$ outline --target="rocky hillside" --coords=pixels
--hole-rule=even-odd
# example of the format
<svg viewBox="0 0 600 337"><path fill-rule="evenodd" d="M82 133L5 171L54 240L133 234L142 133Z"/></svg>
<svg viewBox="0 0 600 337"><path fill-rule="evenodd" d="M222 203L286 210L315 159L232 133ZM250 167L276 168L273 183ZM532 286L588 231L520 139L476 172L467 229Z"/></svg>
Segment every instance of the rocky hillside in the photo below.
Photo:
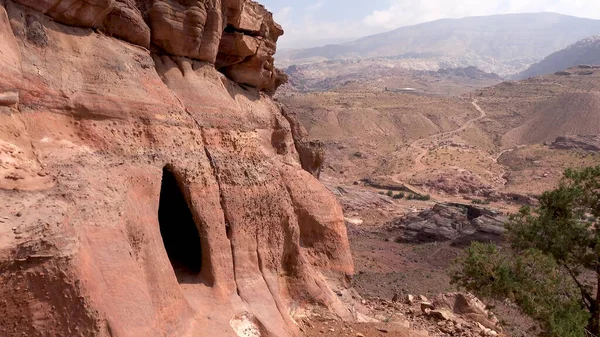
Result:
<svg viewBox="0 0 600 337"><path fill-rule="evenodd" d="M397 29L386 33L370 36L351 42L308 49L281 51L277 59L282 65L286 65L321 62L326 60L368 58L386 58L388 62L393 62L409 67L417 63L432 70L439 68L475 66L487 72L494 72L503 76L510 75L523 71L526 67L550 54L586 37L600 33L600 21L549 13L521 14L498 15L486 17L471 17L460 19L445 19Z"/></svg>
<svg viewBox="0 0 600 337"><path fill-rule="evenodd" d="M293 320L299 312L316 305L342 318L353 318L323 277L343 288L353 268L342 210L334 197L312 174L320 162L302 159L319 157L302 138L302 128L268 96L285 78L272 66L277 39L283 32L263 6L247 0L155 1L105 0L1 0L0 5L0 245L0 336L146 337L151 336L297 336L301 333Z"/></svg>
<svg viewBox="0 0 600 337"><path fill-rule="evenodd" d="M571 45L564 49L551 54L538 63L531 66L526 70L515 76L515 79L521 79L550 74L579 65L596 65L600 64L600 37L599 35L586 38Z"/></svg>
<svg viewBox="0 0 600 337"><path fill-rule="evenodd" d="M498 75L484 72L475 67L455 68L444 68L436 70L408 69L401 67L396 67L393 63L381 62L381 60L339 60L305 65L294 65L284 69L285 73L289 76L289 85L284 86L280 93L326 91L340 88L375 89L394 91L402 88L411 87L422 93L437 94L442 93L450 95L466 93L475 89L496 84L503 81Z"/></svg>
<svg viewBox="0 0 600 337"><path fill-rule="evenodd" d="M579 66L549 75L537 77L515 82L506 82L480 91L478 95L481 104L488 114L489 120L481 126L490 134L498 135L498 144L505 147L555 141L556 137L600 134L600 69L588 66Z"/></svg>

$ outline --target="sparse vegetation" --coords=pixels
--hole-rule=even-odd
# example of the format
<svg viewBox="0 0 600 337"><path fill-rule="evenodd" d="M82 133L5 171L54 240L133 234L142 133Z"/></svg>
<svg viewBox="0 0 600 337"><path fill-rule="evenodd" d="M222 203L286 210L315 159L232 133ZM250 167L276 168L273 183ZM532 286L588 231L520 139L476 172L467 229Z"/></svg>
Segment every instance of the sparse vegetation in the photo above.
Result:
<svg viewBox="0 0 600 337"><path fill-rule="evenodd" d="M488 200L476 199L471 200L472 204L479 205L489 205L490 203L490 201Z"/></svg>
<svg viewBox="0 0 600 337"><path fill-rule="evenodd" d="M405 194L401 192L397 193L396 196L395 194L393 198L396 199L403 199L405 196Z"/></svg>
<svg viewBox="0 0 600 337"><path fill-rule="evenodd" d="M414 200L425 201L429 201L431 198L432 197L428 194L424 195L418 194L414 194L410 193L407 197L406 196L407 200Z"/></svg>
<svg viewBox="0 0 600 337"><path fill-rule="evenodd" d="M600 277L600 223L596 220L600 215L600 166L576 170L566 170L558 188L544 193L540 198L540 206L534 209L525 207L511 217L507 227L506 239L511 247L501 249L492 244L474 243L459 260L452 274L453 283L483 296L514 301L527 314L539 322L544 331L543 336L556 337L583 337L586 329L597 336L600 331L600 293L598 289Z"/></svg>
<svg viewBox="0 0 600 337"><path fill-rule="evenodd" d="M388 197L393 197L394 195L393 191L389 190L388 190L386 194Z"/></svg>

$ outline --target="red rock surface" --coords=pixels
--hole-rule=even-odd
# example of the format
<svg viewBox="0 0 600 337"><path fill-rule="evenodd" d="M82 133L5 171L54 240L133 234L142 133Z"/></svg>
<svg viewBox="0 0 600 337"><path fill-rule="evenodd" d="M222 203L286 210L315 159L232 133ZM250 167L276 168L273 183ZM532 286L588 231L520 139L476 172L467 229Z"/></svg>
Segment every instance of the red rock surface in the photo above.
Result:
<svg viewBox="0 0 600 337"><path fill-rule="evenodd" d="M259 90L273 91L280 78L272 65L275 43L282 30L263 7L251 1L207 1L17 0L0 2L0 246L0 336L256 336L295 336L300 333L293 320L295 313L314 304L325 306L343 318L350 315L326 281L344 285L353 268L342 211L334 196L309 173L302 169L289 119L269 96ZM229 48L221 37L223 32L257 40L257 54L239 47ZM219 73L213 64L223 55L235 56L236 49L244 54ZM179 194L183 195L179 211L159 219L159 208L169 210ZM193 223L191 235L178 234L188 209ZM165 230L181 239L168 256ZM184 245L195 238L199 243L193 248ZM182 259L177 253L193 251Z"/></svg>

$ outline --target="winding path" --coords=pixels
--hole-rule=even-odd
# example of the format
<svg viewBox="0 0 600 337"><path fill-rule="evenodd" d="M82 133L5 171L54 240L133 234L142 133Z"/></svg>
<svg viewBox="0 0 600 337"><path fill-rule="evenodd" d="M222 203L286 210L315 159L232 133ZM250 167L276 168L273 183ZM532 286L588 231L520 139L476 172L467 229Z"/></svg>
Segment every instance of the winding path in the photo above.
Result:
<svg viewBox="0 0 600 337"><path fill-rule="evenodd" d="M486 112L477 104L477 100L473 100L471 103L480 114L478 117L469 120L457 129L450 131L438 133L431 136L425 138L419 139L410 144L410 147L418 151L418 155L415 159L413 170L413 172L425 170L426 166L420 161L428 154L428 149L424 148L423 146L432 140L437 142L441 141L445 137L450 136L463 131L470 127L476 122L487 116Z"/></svg>
<svg viewBox="0 0 600 337"><path fill-rule="evenodd" d="M413 169L390 177L395 182L404 185L409 189L417 193L423 194L423 191L416 187L406 183L407 179L411 174L425 170L428 167L422 163L422 159L427 155L429 150L424 145L433 141L438 143L448 137L463 131L469 128L476 122L486 117L487 115L485 111L477 104L477 100L475 98L471 103L480 114L478 116L467 121L457 129L439 133L423 138L416 140L410 144L410 148L415 150L418 153L414 161Z"/></svg>

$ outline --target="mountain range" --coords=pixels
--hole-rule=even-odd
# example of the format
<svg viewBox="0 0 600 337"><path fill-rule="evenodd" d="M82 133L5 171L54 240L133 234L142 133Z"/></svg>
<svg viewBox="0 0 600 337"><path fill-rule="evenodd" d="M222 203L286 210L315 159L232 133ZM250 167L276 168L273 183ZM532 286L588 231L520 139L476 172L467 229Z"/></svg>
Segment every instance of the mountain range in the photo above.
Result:
<svg viewBox="0 0 600 337"><path fill-rule="evenodd" d="M587 37L600 34L600 20L587 19L553 13L534 13L530 14L511 14L439 20L401 28L388 32L366 37L350 42L306 49L295 49L281 50L277 55L278 66L286 66L344 59L379 59L403 67L406 62L409 68L414 67L424 70L436 70L440 68L475 66L487 72L492 72L505 76L511 75L524 71L527 67L549 55ZM421 62L416 66L412 66L416 61Z"/></svg>
<svg viewBox="0 0 600 337"><path fill-rule="evenodd" d="M578 65L587 65L600 64L600 36L592 36L579 41L571 45L566 48L551 54L538 63L534 64L524 71L515 76L515 79L522 79L549 74L563 70Z"/></svg>

